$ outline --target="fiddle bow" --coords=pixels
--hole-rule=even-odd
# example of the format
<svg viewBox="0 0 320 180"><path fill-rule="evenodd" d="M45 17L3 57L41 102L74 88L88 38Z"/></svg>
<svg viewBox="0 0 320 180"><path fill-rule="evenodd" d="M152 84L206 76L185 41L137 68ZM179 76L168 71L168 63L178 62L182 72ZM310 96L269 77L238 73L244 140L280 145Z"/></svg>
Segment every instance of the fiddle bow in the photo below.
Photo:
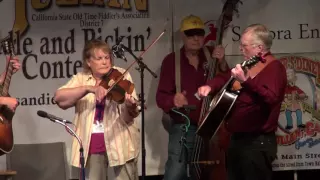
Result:
<svg viewBox="0 0 320 180"><path fill-rule="evenodd" d="M135 85L127 80L123 80L124 76L128 73L130 68L136 63L140 63L142 61L142 57L148 50L150 48L163 36L166 30L164 29L160 34L137 58L137 60L133 61L126 70L122 73L116 70L111 70L110 74L112 74L113 73L117 75L114 75L115 79L110 79L109 77L109 73L103 78L108 80L107 81L103 81L100 85L106 89L107 89L107 94L110 98L119 103L123 103L124 101L125 93L131 94L132 93ZM124 46L124 48L128 50L128 48ZM134 98L134 100L138 102L138 100ZM130 53L132 53L131 50Z"/></svg>

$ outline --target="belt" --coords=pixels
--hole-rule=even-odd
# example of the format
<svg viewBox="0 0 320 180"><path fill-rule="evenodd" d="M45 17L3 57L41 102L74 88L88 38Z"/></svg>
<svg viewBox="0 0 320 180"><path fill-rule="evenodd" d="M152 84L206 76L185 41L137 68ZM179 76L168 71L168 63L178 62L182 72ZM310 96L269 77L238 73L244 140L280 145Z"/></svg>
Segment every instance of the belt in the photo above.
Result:
<svg viewBox="0 0 320 180"><path fill-rule="evenodd" d="M257 139L257 138L262 140L265 137L271 137L275 136L275 132L273 131L271 132L241 132L233 133L231 137L231 138L235 140L240 139Z"/></svg>

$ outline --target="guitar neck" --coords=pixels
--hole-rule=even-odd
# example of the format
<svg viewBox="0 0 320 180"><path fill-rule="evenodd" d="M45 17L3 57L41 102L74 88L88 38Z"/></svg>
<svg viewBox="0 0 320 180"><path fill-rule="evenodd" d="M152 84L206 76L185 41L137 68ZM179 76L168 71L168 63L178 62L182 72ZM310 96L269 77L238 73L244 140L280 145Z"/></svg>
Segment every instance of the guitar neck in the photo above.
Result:
<svg viewBox="0 0 320 180"><path fill-rule="evenodd" d="M1 90L1 96L7 96L9 95L8 91L9 93L9 88L11 80L11 79L13 72L13 67L11 63L9 63L9 64L6 71L5 76L5 78L2 85Z"/></svg>

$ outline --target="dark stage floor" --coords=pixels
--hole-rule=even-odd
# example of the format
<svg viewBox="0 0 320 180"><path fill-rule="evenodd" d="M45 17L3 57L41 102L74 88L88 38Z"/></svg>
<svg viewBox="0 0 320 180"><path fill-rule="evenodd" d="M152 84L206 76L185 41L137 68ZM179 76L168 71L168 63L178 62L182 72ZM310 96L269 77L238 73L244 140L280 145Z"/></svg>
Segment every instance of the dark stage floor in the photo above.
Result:
<svg viewBox="0 0 320 180"><path fill-rule="evenodd" d="M301 171L298 171L298 180L311 180L315 178L313 177L320 177L320 170L305 170ZM293 171L276 171L278 172L274 172L274 176L273 180L294 180L294 175ZM143 179L147 180L162 180L163 176L159 175L160 176L148 176ZM140 179L141 180L141 176Z"/></svg>

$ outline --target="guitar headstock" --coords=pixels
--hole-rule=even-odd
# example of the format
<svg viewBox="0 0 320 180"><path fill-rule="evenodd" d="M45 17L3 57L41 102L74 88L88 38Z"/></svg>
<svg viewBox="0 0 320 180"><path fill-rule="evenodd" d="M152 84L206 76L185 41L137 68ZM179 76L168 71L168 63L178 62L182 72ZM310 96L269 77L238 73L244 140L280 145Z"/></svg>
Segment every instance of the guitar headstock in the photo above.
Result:
<svg viewBox="0 0 320 180"><path fill-rule="evenodd" d="M10 38L8 38L6 39L1 42L4 54L6 55L15 56L15 52L13 43Z"/></svg>
<svg viewBox="0 0 320 180"><path fill-rule="evenodd" d="M249 68L249 69L253 66L257 64L258 62L263 61L263 58L261 56L257 55L256 56L252 56L249 60L244 61L241 65L242 68Z"/></svg>
<svg viewBox="0 0 320 180"><path fill-rule="evenodd" d="M233 17L235 11L238 17L239 12L237 8L238 8L238 3L243 4L242 1L238 0L226 0L225 4L224 5L222 13L223 17L222 24L223 27L221 28L225 29L229 24L232 21Z"/></svg>

